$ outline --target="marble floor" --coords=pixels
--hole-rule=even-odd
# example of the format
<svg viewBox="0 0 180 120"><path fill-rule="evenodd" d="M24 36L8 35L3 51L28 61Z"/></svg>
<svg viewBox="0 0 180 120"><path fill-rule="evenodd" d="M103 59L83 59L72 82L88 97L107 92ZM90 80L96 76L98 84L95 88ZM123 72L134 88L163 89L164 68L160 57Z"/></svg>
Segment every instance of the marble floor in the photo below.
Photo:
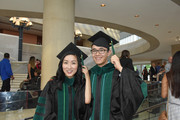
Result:
<svg viewBox="0 0 180 120"><path fill-rule="evenodd" d="M24 118L32 117L34 115L35 111L35 109L20 109L22 110L8 111L4 112L0 112L0 120L24 120Z"/></svg>
<svg viewBox="0 0 180 120"><path fill-rule="evenodd" d="M166 109L166 105L164 104L160 106L160 107L149 110L142 112L139 114L138 113L138 117L134 117L134 119L132 120L158 120L158 118L161 112L165 110ZM144 102L139 108L137 112L145 109L149 107L149 102L148 101L144 101Z"/></svg>
<svg viewBox="0 0 180 120"><path fill-rule="evenodd" d="M8 111L4 112L0 112L0 120L24 120L24 118L32 117L34 115L35 111L35 109L24 109L22 110ZM146 111L147 112L140 113L137 118L133 118L133 120L158 120L158 118L160 114L161 113L153 114L152 114Z"/></svg>
<svg viewBox="0 0 180 120"><path fill-rule="evenodd" d="M28 118L33 116L35 112L35 108L31 109L24 109L16 110L12 111L0 112L0 120L24 120L24 118ZM132 119L134 120L158 120L158 118L161 112L165 110L165 105L162 105L161 107L153 109L154 110L148 110L141 113L137 116ZM149 108L149 103L148 101L144 101L140 107L139 107L138 111L140 111L146 109L148 106Z"/></svg>

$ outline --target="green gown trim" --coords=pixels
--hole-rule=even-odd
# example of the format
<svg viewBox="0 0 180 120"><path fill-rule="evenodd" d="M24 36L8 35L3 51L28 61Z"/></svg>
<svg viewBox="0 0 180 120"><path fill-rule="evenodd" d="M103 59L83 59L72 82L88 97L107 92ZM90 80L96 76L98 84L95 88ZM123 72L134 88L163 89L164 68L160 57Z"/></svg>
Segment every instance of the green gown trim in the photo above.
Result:
<svg viewBox="0 0 180 120"><path fill-rule="evenodd" d="M112 78L114 70L115 69L113 64L109 63L107 64L106 65L102 67L98 67L97 65L92 68L91 71L91 81L92 89L92 93L94 97L93 106L93 110L92 115L90 119L90 120L94 120L94 112L96 96L96 90L97 76L100 75L101 75L101 94L100 98L101 96L100 105L100 111L98 111L100 116L100 120L104 120L108 118L109 120L110 110L111 94L112 82Z"/></svg>
<svg viewBox="0 0 180 120"><path fill-rule="evenodd" d="M63 88L62 90L58 90L58 120L69 120L69 95L68 88L71 87L72 93L72 106L75 104L73 104L74 100L74 96L75 92L73 87L74 79L75 78L70 79L66 77L64 82L63 84ZM76 119L74 117L74 108L72 107L72 120Z"/></svg>
<svg viewBox="0 0 180 120"><path fill-rule="evenodd" d="M74 100L75 92L73 86L74 82L74 78L70 79L66 77L65 80L62 85L63 86L62 89L56 89L55 93L50 93L56 95L57 95L57 99L58 103L57 106L53 106L56 108L57 107L58 112L56 117L58 117L55 119L60 120L69 120L69 97L71 97L72 103L71 102L72 108L72 115L71 113L72 120L75 120L74 111ZM46 102L46 93L47 95L50 90L51 92L51 89L49 85L50 84L47 84L44 89L42 93L43 93L43 95L39 97L38 102L37 109L36 107L36 112L33 118L35 120L43 120L44 118L45 113L46 115L46 109L49 109L45 107L47 106L46 105L48 100ZM69 89L70 90L72 91L70 95L69 93ZM54 98L49 98L52 99L56 99Z"/></svg>
<svg viewBox="0 0 180 120"><path fill-rule="evenodd" d="M63 109L64 108L63 104L64 106L63 102L64 104L64 99L60 99L63 98L63 94L61 90L56 91L58 92L58 119L64 120L63 119L63 115L64 117L62 107L63 105ZM63 87L63 89L64 89L64 88Z"/></svg>
<svg viewBox="0 0 180 120"><path fill-rule="evenodd" d="M44 106L37 105L35 113L45 114L45 110ZM43 104L41 105L45 105L46 99L45 98L40 96L38 99L38 103ZM35 114L33 118L33 120L42 120L45 119L41 116L37 114Z"/></svg>

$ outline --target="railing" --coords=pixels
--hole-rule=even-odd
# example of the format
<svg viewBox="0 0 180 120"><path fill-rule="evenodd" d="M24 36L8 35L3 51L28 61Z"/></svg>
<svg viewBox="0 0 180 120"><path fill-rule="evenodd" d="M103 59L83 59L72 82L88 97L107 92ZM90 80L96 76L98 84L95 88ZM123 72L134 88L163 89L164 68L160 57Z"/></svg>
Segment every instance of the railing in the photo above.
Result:
<svg viewBox="0 0 180 120"><path fill-rule="evenodd" d="M34 108L36 107L38 98L41 92L42 91L19 91L17 92L0 92L0 112L2 112L14 110L23 109Z"/></svg>
<svg viewBox="0 0 180 120"><path fill-rule="evenodd" d="M159 116L162 111L166 110L166 103L167 99L163 99L161 96L161 82L152 82L148 84L148 95L147 97L142 104L134 116L133 120L137 120L136 119L138 116L138 120L145 120L158 119Z"/></svg>
<svg viewBox="0 0 180 120"><path fill-rule="evenodd" d="M161 90L160 92L161 87L161 83L157 82L149 84L148 85L148 97L144 100L142 104L136 113L133 118L133 120L150 120L156 118L154 117L159 117L160 113L166 109L166 99L161 98ZM19 109L24 108L22 109L34 108L36 108L35 107L37 103L37 99L40 94L40 91L22 91L20 92L1 92L0 95L0 108L5 107L7 108L0 111L5 111ZM30 120L34 118L32 117L30 117L31 115L28 118L28 115L26 119L25 117L24 120ZM14 108L14 107L18 107L19 108ZM11 98L14 97L14 99ZM33 105L32 103L33 100ZM38 92L38 94L36 93ZM3 98L5 99L2 99ZM13 105L14 104L16 105ZM10 107L11 106L13 107Z"/></svg>
<svg viewBox="0 0 180 120"><path fill-rule="evenodd" d="M149 120L153 119L157 117L157 120L162 111L164 111L166 107L166 101L163 102L159 103L152 106L146 108L137 112L136 113L134 116L133 120L137 120L136 119L138 115L138 120ZM151 112L153 111L156 111L156 113ZM141 116L142 115L144 116Z"/></svg>

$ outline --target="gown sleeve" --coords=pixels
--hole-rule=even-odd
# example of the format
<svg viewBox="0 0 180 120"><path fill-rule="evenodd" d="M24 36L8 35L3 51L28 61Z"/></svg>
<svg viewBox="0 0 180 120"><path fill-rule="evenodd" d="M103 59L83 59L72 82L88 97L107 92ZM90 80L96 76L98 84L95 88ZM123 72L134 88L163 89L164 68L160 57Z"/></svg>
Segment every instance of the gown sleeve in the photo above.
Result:
<svg viewBox="0 0 180 120"><path fill-rule="evenodd" d="M144 98L141 88L141 82L138 75L133 71L129 69L124 68L122 71L119 77L116 75L119 75L118 73L114 73L113 78L114 84L113 84L111 102L111 116L112 120L131 120L133 116L134 115L141 104ZM114 80L115 78L118 80ZM119 85L116 85L117 84Z"/></svg>
<svg viewBox="0 0 180 120"><path fill-rule="evenodd" d="M122 117L122 115L120 107L120 95L119 97L120 93L120 86L119 82L120 78L119 80L120 71L119 73L116 69L113 74L112 88L111 103L110 113L111 111L110 116L110 120L123 120Z"/></svg>
<svg viewBox="0 0 180 120"><path fill-rule="evenodd" d="M141 84L142 82L136 72L132 71L129 69L124 69L121 74L120 87L121 91L120 96L121 105L121 109L123 113L124 118L127 120L128 120L132 119L133 115L134 115L141 104L144 98L143 93L141 89Z"/></svg>
<svg viewBox="0 0 180 120"><path fill-rule="evenodd" d="M33 116L33 120L56 120L56 115L53 111L52 113L52 105L53 107L52 102L52 96L50 88L51 82L50 80L46 85L42 92L41 93L40 98L39 96L38 101L34 117Z"/></svg>
<svg viewBox="0 0 180 120"><path fill-rule="evenodd" d="M85 83L84 83L80 86L82 87L78 87L75 94L74 101L74 112L76 120L89 120L90 117L92 113L93 99L93 97L91 97L91 100L90 104L85 104Z"/></svg>

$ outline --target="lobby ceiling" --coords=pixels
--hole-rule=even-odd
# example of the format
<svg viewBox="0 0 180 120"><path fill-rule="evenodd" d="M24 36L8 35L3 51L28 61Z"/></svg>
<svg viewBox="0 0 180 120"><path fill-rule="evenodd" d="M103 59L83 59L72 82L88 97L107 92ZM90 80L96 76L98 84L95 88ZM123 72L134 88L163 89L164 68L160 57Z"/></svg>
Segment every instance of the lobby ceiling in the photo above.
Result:
<svg viewBox="0 0 180 120"><path fill-rule="evenodd" d="M145 52L131 56L134 61L149 61L157 59L167 59L171 54L171 45L180 44L180 42L177 42L176 39L180 34L180 6L177 4L179 0L132 0L134 1L128 0L75 0L75 21L78 23L82 23L96 25L119 30L123 32L128 32L132 34L136 34L141 37L147 40L150 44L152 48ZM13 28L8 21L8 17L15 16L25 16L32 18L42 18L43 10L43 0L33 0L29 1L15 0L0 0L0 29L5 29L17 31L17 30ZM42 36L42 24L34 23L33 27L29 30L23 32L38 35ZM106 7L101 7L100 4L106 4ZM176 3L172 1L178 1ZM128 47L125 49L129 49Z"/></svg>

